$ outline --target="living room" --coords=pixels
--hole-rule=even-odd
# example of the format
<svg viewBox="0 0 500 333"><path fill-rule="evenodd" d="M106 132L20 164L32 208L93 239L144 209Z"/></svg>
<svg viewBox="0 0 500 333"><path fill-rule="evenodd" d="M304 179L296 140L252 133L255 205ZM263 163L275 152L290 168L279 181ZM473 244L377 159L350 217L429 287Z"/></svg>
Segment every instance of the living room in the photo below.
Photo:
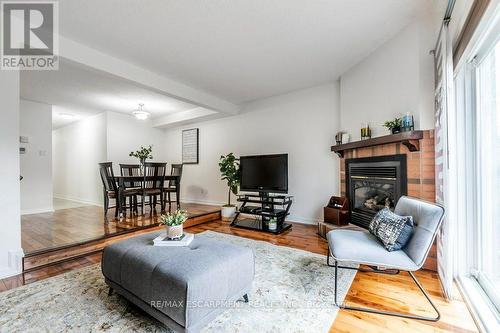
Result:
<svg viewBox="0 0 500 333"><path fill-rule="evenodd" d="M320 1L182 1L103 1L41 1L49 7L24 7L15 1L2 1L2 37L8 25L22 19L14 12L33 10L52 24L25 34L43 41L45 28L51 30L53 59L42 53L34 69L28 66L29 55L2 53L0 101L4 116L0 131L3 193L0 202L4 216L0 238L0 331L44 331L327 332L387 331L494 332L499 328L498 229L493 184L499 184L495 157L498 127L497 84L499 2L495 0ZM20 39L13 30L8 40Z"/></svg>

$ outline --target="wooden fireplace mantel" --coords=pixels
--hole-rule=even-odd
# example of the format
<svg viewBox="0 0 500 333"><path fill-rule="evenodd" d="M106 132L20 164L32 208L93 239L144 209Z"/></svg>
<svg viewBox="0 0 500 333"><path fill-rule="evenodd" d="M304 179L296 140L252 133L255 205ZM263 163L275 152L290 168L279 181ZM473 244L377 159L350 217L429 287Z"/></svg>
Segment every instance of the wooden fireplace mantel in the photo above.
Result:
<svg viewBox="0 0 500 333"><path fill-rule="evenodd" d="M401 143L407 147L410 152L419 151L420 149L419 141L423 138L423 130L416 130L414 131L402 132L397 134L393 134L379 137L368 139L337 145L331 146L331 151L335 152L339 157L343 158L345 150L350 150L354 149L374 146L387 144L394 143Z"/></svg>

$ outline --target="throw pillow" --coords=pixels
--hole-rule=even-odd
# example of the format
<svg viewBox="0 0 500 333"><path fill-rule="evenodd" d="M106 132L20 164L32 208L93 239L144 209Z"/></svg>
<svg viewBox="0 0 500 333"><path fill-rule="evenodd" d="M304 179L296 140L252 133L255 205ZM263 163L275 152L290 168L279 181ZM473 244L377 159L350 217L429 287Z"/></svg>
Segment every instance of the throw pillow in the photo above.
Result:
<svg viewBox="0 0 500 333"><path fill-rule="evenodd" d="M369 225L369 232L373 234L384 246L389 251L394 251L402 249L404 247L411 237L413 232L413 220L412 216L400 216L394 213L388 208L384 208L377 213Z"/></svg>

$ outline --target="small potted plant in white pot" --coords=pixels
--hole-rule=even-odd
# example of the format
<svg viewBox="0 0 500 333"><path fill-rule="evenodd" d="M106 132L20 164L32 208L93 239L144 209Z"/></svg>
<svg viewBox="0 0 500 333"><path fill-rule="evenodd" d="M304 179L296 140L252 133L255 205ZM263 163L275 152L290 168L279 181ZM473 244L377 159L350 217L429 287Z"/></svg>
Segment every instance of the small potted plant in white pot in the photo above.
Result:
<svg viewBox="0 0 500 333"><path fill-rule="evenodd" d="M222 220L226 221L230 220L235 215L236 211L236 206L231 204L231 193L237 194L238 192L240 170L239 169L239 159L235 157L233 153L230 153L225 156L221 156L219 163L220 170L221 174L221 180L225 180L227 182L228 190L228 201L226 205L222 206L221 216L222 214Z"/></svg>
<svg viewBox="0 0 500 333"><path fill-rule="evenodd" d="M277 229L277 219L274 217L270 219L267 224L268 224L268 229L271 231L276 231Z"/></svg>
<svg viewBox="0 0 500 333"><path fill-rule="evenodd" d="M188 217L186 211L182 210L177 210L172 213L163 214L160 219L160 223L166 225L166 233L168 239L178 239L182 238L183 234L183 225Z"/></svg>

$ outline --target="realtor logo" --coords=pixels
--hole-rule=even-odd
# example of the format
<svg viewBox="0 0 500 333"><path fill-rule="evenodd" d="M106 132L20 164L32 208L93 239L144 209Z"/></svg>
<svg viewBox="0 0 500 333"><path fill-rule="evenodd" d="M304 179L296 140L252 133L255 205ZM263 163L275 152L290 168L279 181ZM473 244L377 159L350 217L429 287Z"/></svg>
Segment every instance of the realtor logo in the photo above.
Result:
<svg viewBox="0 0 500 333"><path fill-rule="evenodd" d="M58 3L55 1L1 1L1 61L0 68L6 70L58 70Z"/></svg>

